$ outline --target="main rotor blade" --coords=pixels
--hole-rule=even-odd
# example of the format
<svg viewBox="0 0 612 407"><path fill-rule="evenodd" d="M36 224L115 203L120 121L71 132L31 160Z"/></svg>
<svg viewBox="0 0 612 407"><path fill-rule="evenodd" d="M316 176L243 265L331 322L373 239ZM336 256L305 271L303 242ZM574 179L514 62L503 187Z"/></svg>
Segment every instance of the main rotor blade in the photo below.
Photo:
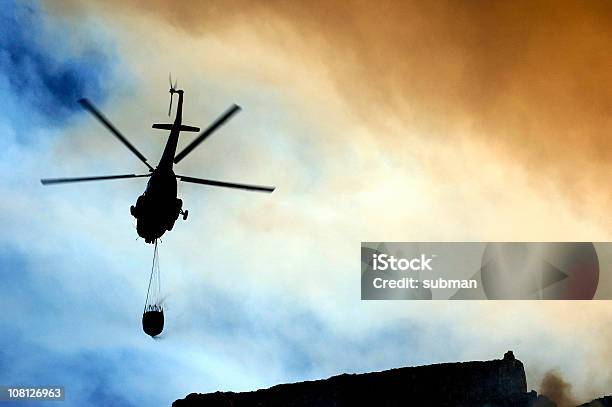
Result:
<svg viewBox="0 0 612 407"><path fill-rule="evenodd" d="M200 184L213 186L233 188L240 189L271 193L275 190L275 187L242 184L210 180L191 177L179 175L176 175L178 179L185 182Z"/></svg>
<svg viewBox="0 0 612 407"><path fill-rule="evenodd" d="M123 175L97 176L89 177L63 178L57 178L41 179L41 183L44 185L63 183L81 182L88 181L110 180L115 179L131 178L148 177L152 174L143 174L139 175L133 174L125 174Z"/></svg>
<svg viewBox="0 0 612 407"><path fill-rule="evenodd" d="M222 115L218 118L207 128L202 132L188 145L181 152L175 156L174 161L175 164L180 161L203 141L221 126L235 114L242 109L239 106L234 104Z"/></svg>
<svg viewBox="0 0 612 407"><path fill-rule="evenodd" d="M147 160L114 126L89 100L83 98L78 101L81 105L95 117L112 133L134 154L151 170L154 168L147 162Z"/></svg>

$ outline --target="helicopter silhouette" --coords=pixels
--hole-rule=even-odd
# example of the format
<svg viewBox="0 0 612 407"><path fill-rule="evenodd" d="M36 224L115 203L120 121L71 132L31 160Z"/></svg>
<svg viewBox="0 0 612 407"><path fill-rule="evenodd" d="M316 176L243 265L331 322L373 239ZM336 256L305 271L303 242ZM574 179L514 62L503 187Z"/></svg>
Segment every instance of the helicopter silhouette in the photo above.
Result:
<svg viewBox="0 0 612 407"><path fill-rule="evenodd" d="M169 130L170 134L161 158L156 168L151 167L147 160L89 100L81 98L78 102L99 121L115 136L142 162L149 168L149 174L129 174L65 178L54 178L40 179L43 185L78 182L150 177L146 189L143 194L138 197L136 204L131 206L130 212L137 222L136 227L138 235L148 243L153 243L167 231L171 231L180 214L187 221L188 211L183 209L183 201L177 197L177 180L185 182L220 187L234 188L252 191L272 193L276 187L243 184L199 178L175 174L172 167L181 161L201 143L237 113L242 109L235 103L221 115L180 152L176 154L177 146L180 132L199 132L200 128L182 124L182 113L184 90L177 88L177 81L173 84L170 76L170 103L168 113L170 118L174 93L178 95L178 103L174 123L156 123L151 126L155 129Z"/></svg>

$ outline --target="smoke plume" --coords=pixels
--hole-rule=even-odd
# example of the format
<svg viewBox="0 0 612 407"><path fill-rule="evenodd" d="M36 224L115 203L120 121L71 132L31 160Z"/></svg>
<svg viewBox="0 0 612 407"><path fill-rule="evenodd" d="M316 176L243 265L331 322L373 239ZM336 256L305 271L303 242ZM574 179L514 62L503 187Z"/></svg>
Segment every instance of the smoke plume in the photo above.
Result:
<svg viewBox="0 0 612 407"><path fill-rule="evenodd" d="M547 372L542 380L540 387L540 393L556 403L558 407L575 407L578 403L572 393L572 386L561 377L560 373L554 370L552 370Z"/></svg>

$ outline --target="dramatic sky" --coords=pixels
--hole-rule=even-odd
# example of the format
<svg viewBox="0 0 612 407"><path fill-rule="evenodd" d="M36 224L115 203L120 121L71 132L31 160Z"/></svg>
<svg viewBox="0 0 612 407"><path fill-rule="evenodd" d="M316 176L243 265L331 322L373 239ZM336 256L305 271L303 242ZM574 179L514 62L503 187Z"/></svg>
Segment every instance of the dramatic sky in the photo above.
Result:
<svg viewBox="0 0 612 407"><path fill-rule="evenodd" d="M612 392L612 304L608 302L360 302L359 297L360 241L582 241L611 241L612 71L612 5L603 1L456 2L280 1L22 1L7 0L0 10L0 309L0 385L65 385L68 405L167 405L191 392L257 389L279 383L434 362L498 358L509 348L527 365L529 386L537 390L549 369L561 373L579 400ZM167 122L168 76L170 70L185 90L184 123L203 127L234 102L244 110L178 165L176 173L240 182L277 185L277 191L268 195L182 184L178 191L190 213L188 223L180 220L159 246L167 322L163 338L155 342L142 333L140 322L153 249L137 238L129 210L146 183L141 179L44 187L38 181L43 177L143 172L143 165L75 103L80 96L93 100L153 163L159 159L167 133L149 128L153 122Z"/></svg>

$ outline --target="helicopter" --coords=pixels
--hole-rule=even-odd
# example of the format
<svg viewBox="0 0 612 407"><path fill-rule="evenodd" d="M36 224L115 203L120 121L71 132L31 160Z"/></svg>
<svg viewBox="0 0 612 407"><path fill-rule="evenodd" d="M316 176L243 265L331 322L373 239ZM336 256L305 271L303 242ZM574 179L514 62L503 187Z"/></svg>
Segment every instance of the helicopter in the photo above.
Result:
<svg viewBox="0 0 612 407"><path fill-rule="evenodd" d="M167 231L171 231L178 217L182 215L183 220L187 220L188 210L183 209L183 201L177 197L177 180L190 183L260 192L270 193L274 191L276 187L244 184L198 178L174 174L173 166L177 164L232 117L242 109L236 103L230 107L204 130L201 133L199 128L182 124L182 113L184 90L177 88L177 81L173 84L170 76L170 103L168 113L169 118L172 110L172 103L174 95L179 95L174 123L154 123L151 128L170 131L161 159L155 169L150 165L145 157L88 99L82 98L77 102L91 114L136 156L148 169L150 173L142 174L130 174L78 177L72 178L52 178L40 179L43 185L79 182L149 177L145 192L137 198L137 202L130 207L130 213L136 220L136 227L138 235L145 239L145 243L154 243ZM193 141L186 146L183 150L176 154L179 136L181 132L200 132Z"/></svg>

